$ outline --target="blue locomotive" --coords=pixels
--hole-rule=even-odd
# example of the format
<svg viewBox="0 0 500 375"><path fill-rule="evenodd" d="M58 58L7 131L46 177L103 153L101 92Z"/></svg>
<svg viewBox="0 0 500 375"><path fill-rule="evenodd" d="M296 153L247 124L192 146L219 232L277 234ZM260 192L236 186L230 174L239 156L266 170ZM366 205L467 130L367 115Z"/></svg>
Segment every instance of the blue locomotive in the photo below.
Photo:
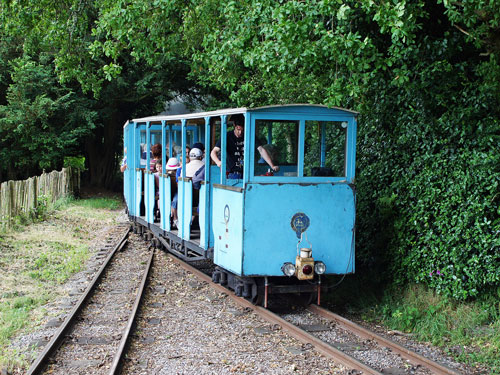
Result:
<svg viewBox="0 0 500 375"><path fill-rule="evenodd" d="M155 116L133 119L124 125L124 146L127 153L127 167L124 173L124 192L130 219L141 230L152 232L156 241L172 253L188 262L211 259L216 267L211 278L231 289L238 295L267 307L268 295L280 293L295 293L315 297L320 304L322 275L333 274L342 275L354 272L355 214L355 156L357 113L349 110L318 105L295 104L254 108L238 108L179 115ZM199 167L198 182L193 184L189 148L197 143L195 157L200 155L199 149L205 149L204 156L195 158ZM179 162L177 176L172 171L171 162ZM161 157L150 152L153 145L161 150ZM159 167L157 173L153 169L153 157ZM235 139L238 144L235 152Z"/></svg>

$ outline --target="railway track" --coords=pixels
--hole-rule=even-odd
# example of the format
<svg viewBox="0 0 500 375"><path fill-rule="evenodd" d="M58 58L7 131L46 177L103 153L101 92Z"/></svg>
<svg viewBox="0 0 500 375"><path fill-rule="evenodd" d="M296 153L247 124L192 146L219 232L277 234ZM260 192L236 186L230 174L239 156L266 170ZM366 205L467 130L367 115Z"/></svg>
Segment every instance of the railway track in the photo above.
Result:
<svg viewBox="0 0 500 375"><path fill-rule="evenodd" d="M44 349L28 370L28 375L45 373L56 374L113 374L118 373L133 324L146 285L154 254L140 238L135 238L133 246L125 247L128 243L129 226L122 226L115 235L108 238L108 245L102 248L99 254L104 260L102 264L73 308Z"/></svg>
<svg viewBox="0 0 500 375"><path fill-rule="evenodd" d="M127 243L127 233L122 233L112 247L108 246L105 260L78 302L42 353L32 365L28 374L48 373L53 374L116 374L124 365L124 373L148 373L148 361L129 353L127 361L122 360L127 346L144 347L150 344L153 349L159 342L168 342L170 335L159 336L155 325L167 323L170 331L176 319L169 318L162 323L163 318L139 317L138 332L131 334L155 254L139 236L131 234L133 245L122 251ZM218 284L213 283L210 276L169 254L171 261L195 276L199 285L209 284L215 291L227 296L246 312L252 310L272 326L277 326L308 348L314 348L317 352L349 369L341 373L350 374L460 374L458 372L426 358L326 310L314 305L295 313L277 314L269 310L254 305ZM157 278L152 270L155 286L149 288L146 304L156 312L170 310L175 315L178 311L175 306L164 306L165 296L169 294L169 283L177 283L180 275L177 270L167 278ZM166 364L178 357L184 362L187 354L170 354L165 358ZM152 239L146 234L141 237L147 240ZM182 298L175 301L182 306ZM182 353L181 348L173 349ZM163 372L167 367L161 366ZM155 361L160 358L156 354Z"/></svg>
<svg viewBox="0 0 500 375"><path fill-rule="evenodd" d="M315 305L310 305L305 311L301 312L303 316L299 317L295 314L285 314L281 316L259 306L254 305L218 284L213 283L208 275L172 256L174 261L220 292L225 293L238 305L244 308L253 310L261 317L270 323L278 325L292 336L305 344L313 346L317 351L352 370L357 374L420 374L457 375L461 373L425 357L362 327L340 316ZM339 330L344 331L343 335L350 338L341 342L327 338L328 334ZM335 337L339 338L338 331Z"/></svg>
<svg viewBox="0 0 500 375"><path fill-rule="evenodd" d="M407 360L415 366L425 368L433 374L459 374L458 372L408 349L397 343L373 332L339 315L316 305L311 305L308 309L310 312L326 319L331 322L333 322L342 329L348 330L353 333L361 339L368 340L377 344L381 347L389 349L393 353Z"/></svg>

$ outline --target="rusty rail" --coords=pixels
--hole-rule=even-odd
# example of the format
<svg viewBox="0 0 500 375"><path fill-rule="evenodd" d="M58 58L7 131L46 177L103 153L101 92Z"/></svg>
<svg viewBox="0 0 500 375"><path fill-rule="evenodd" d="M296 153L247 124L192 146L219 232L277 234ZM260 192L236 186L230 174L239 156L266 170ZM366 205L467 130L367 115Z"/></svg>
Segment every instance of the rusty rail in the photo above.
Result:
<svg viewBox="0 0 500 375"><path fill-rule="evenodd" d="M399 354L404 358L408 359L412 364L424 366L429 369L433 374L442 375L460 375L460 373L442 365L408 349L365 328L334 313L316 305L309 305L308 310L313 313L317 314L327 319L335 322L342 327L350 331L363 338L372 340L376 342L381 346L386 347Z"/></svg>
<svg viewBox="0 0 500 375"><path fill-rule="evenodd" d="M59 328L53 336L42 352L32 364L27 373L29 375L33 375L41 373L50 357L60 345L65 336L65 334L74 322L78 314L84 305L86 301L91 295L94 290L115 253L123 248L127 242L127 237L130 231L130 226L128 228L108 256L90 284Z"/></svg>
<svg viewBox="0 0 500 375"><path fill-rule="evenodd" d="M112 365L110 369L109 374L110 375L118 374L121 366L124 352L129 340L130 334L132 330L139 307L143 298L144 292L152 265L155 253L155 251L153 250L148 261L141 283L139 287L134 305L133 305L131 314L129 318L127 326L125 329L121 339L119 347L114 357Z"/></svg>

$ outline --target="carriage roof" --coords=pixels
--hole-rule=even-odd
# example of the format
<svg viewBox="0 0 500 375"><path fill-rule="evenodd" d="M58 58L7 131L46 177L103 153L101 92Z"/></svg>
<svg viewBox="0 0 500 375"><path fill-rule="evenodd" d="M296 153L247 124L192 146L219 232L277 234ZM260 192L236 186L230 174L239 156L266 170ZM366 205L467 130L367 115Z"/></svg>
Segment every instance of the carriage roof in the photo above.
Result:
<svg viewBox="0 0 500 375"><path fill-rule="evenodd" d="M294 114L315 113L319 111L323 114L345 114L353 116L357 116L358 112L337 107L328 107L324 105L302 104L289 104L287 105L279 105L265 106L253 108L249 108L245 107L224 109L213 111L183 114L171 115L159 115L133 119L132 122L137 123L169 121L179 121L183 119L190 120L200 120L204 121L204 117L216 117L224 115L230 115L251 112L267 112L289 114Z"/></svg>

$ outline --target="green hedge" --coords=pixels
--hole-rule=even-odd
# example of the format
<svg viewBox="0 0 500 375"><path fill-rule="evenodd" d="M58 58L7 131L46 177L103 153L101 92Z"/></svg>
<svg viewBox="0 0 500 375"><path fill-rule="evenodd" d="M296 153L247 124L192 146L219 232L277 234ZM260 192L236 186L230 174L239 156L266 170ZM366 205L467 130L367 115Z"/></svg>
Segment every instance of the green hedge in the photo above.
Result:
<svg viewBox="0 0 500 375"><path fill-rule="evenodd" d="M358 170L358 229L357 234L358 260L362 269L371 272L375 279L394 282L399 285L409 281L426 284L438 292L459 299L474 297L500 284L500 116L497 97L494 90L484 90L487 82L478 88L479 79L466 83L453 69L445 75L434 72L435 82L445 82L450 89L449 96L437 109L436 103L441 87L422 86L418 83L389 97L384 97L385 91L381 90L373 99L378 102L377 109L360 118ZM429 75L425 79L431 81L433 77Z"/></svg>

